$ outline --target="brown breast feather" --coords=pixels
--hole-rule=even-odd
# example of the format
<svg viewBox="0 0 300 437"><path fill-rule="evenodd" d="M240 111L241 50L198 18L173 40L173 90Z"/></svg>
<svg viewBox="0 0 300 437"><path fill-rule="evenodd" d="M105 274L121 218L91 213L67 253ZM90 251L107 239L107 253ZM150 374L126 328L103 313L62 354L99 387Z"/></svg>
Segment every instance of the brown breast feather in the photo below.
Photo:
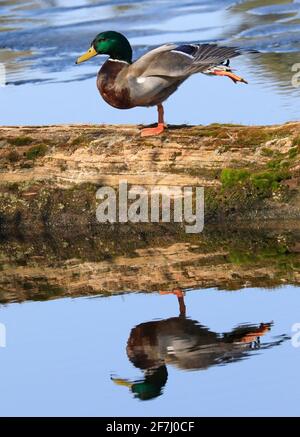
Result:
<svg viewBox="0 0 300 437"><path fill-rule="evenodd" d="M108 59L104 64L98 74L97 82L97 86L101 95L106 102L112 106L119 109L128 109L134 107L131 101L130 96L130 92L128 86L120 80L120 75L123 70L128 68L128 64L121 61L119 62Z"/></svg>

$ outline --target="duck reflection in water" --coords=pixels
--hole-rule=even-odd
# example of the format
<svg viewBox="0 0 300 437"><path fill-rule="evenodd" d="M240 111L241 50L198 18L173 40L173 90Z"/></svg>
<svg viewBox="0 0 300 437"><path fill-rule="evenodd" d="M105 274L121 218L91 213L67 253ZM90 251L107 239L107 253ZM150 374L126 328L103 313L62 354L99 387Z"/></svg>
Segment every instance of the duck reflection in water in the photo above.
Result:
<svg viewBox="0 0 300 437"><path fill-rule="evenodd" d="M127 345L127 356L134 366L142 370L144 374L143 380L131 381L125 379L111 378L116 384L128 387L136 397L142 400L152 399L162 394L162 389L166 384L168 376L167 365L174 365L183 370L199 370L206 369L212 365L229 363L242 359L252 350L260 347L260 338L271 329L272 323L262 323L258 325L244 325L236 327L232 331L221 334L213 332L196 321L186 318L186 309L184 301L184 294L180 288L170 292L161 292L161 294L175 294L178 299L180 313L179 316L163 320L142 323L133 328L130 334Z"/></svg>

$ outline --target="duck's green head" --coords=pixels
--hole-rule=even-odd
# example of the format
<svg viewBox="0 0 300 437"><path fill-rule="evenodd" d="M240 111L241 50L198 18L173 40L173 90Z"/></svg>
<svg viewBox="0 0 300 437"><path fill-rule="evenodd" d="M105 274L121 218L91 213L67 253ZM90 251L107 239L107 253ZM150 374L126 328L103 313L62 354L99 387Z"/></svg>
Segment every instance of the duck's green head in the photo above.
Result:
<svg viewBox="0 0 300 437"><path fill-rule="evenodd" d="M162 394L162 389L165 385L168 378L168 374L166 366L162 365L156 369L152 370L145 371L145 376L144 380L131 382L127 379L111 378L114 383L118 385L123 386L130 388L132 392L135 396L141 400L147 400L152 399Z"/></svg>
<svg viewBox="0 0 300 437"><path fill-rule="evenodd" d="M89 50L83 55L77 59L76 64L81 63L97 55L109 55L113 59L124 61L131 63L132 59L132 49L129 42L125 36L120 33L113 31L106 31L98 34L92 42Z"/></svg>

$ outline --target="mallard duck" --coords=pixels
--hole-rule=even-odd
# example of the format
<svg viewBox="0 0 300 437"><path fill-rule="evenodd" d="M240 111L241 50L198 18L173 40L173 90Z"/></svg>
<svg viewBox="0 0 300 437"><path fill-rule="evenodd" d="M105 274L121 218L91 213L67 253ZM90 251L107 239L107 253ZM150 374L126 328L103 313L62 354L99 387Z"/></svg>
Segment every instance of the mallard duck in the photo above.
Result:
<svg viewBox="0 0 300 437"><path fill-rule="evenodd" d="M241 55L244 51L235 47L224 47L213 44L165 44L150 51L133 62L131 45L125 36L115 31L107 31L98 34L92 42L88 51L77 59L76 63L79 64L97 55L108 55L109 57L102 66L97 77L97 87L104 100L113 107L120 109L128 109L139 106L144 107L157 106L158 114L158 125L153 128L148 128L141 131L142 136L160 135L165 129L163 102L190 76L196 73L219 76L227 76L236 83L240 82L247 83L244 79L233 73L229 65L229 59Z"/></svg>
<svg viewBox="0 0 300 437"><path fill-rule="evenodd" d="M142 323L133 328L129 337L126 350L129 359L134 366L142 370L145 378L132 381L122 378L111 378L115 384L128 387L136 397L142 400L150 399L160 395L168 377L167 365L172 365L183 370L204 370L216 365L235 362L248 356L249 352L260 347L260 338L271 330L272 323L262 323L258 325L243 325L235 328L231 331L221 334L212 331L197 321L180 316L162 320ZM270 343L261 347L270 347Z"/></svg>
<svg viewBox="0 0 300 437"><path fill-rule="evenodd" d="M132 381L123 378L111 377L112 381L118 385L128 387L136 397L142 400L152 399L162 394L162 389L167 382L168 376L167 366L172 365L183 370L203 370L215 365L234 362L242 359L248 355L251 350L261 347L270 347L280 343L276 341L268 343L264 346L260 344L260 338L271 330L273 323L261 323L257 325L241 325L228 332L220 334L211 330L197 321L187 318L183 290L177 288L169 292L160 292L160 294L173 294L177 296L179 307L179 316L142 323L132 329L126 346L127 356L134 366L142 370L144 374L144 379Z"/></svg>

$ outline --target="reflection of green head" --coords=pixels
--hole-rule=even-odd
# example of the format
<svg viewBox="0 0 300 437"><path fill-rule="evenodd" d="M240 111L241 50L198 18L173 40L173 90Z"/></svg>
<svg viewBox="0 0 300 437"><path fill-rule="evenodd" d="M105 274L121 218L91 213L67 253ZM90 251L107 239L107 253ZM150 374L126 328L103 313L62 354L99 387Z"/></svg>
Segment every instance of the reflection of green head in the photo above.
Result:
<svg viewBox="0 0 300 437"><path fill-rule="evenodd" d="M168 376L167 369L165 365L164 365L146 374L144 381L138 381L130 383L124 380L116 379L112 380L119 385L129 386L136 397L141 400L149 400L154 398L162 394L162 387L166 384Z"/></svg>
<svg viewBox="0 0 300 437"><path fill-rule="evenodd" d="M131 389L135 396L141 400L149 400L161 395L162 393L162 387L166 384L168 376L167 370L166 366L163 365L150 374L146 375L144 381L135 383L132 385Z"/></svg>

